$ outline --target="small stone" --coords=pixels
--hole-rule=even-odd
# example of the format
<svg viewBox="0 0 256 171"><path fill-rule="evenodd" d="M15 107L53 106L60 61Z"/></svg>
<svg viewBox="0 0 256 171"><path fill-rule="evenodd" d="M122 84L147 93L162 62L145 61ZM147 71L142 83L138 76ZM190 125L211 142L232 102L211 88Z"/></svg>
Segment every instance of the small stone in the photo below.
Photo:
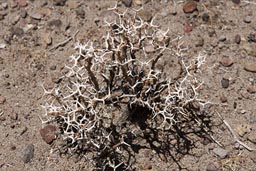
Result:
<svg viewBox="0 0 256 171"><path fill-rule="evenodd" d="M52 10L48 8L45 7L40 9L40 14L43 16L50 16L52 14Z"/></svg>
<svg viewBox="0 0 256 171"><path fill-rule="evenodd" d="M11 8L16 8L18 5L17 1L11 1L11 6L10 4Z"/></svg>
<svg viewBox="0 0 256 171"><path fill-rule="evenodd" d="M5 9L9 8L8 7L8 3L6 2L2 3L1 6Z"/></svg>
<svg viewBox="0 0 256 171"><path fill-rule="evenodd" d="M6 44L3 43L0 43L0 49L3 49L6 48ZM1 65L1 62L0 62ZM0 60L1 61L1 60Z"/></svg>
<svg viewBox="0 0 256 171"><path fill-rule="evenodd" d="M13 111L11 111L10 116L11 119L13 120L17 120L18 119L18 115L17 112Z"/></svg>
<svg viewBox="0 0 256 171"><path fill-rule="evenodd" d="M56 70L56 65L52 65L51 67L50 65L50 70Z"/></svg>
<svg viewBox="0 0 256 171"><path fill-rule="evenodd" d="M256 144L256 131L252 131L248 134L248 138L247 139L251 142L255 144Z"/></svg>
<svg viewBox="0 0 256 171"><path fill-rule="evenodd" d="M152 17L153 17L151 12L147 10L142 10L138 12L138 16L143 20L149 22L151 21Z"/></svg>
<svg viewBox="0 0 256 171"><path fill-rule="evenodd" d="M249 64L245 64L244 68L246 71L256 73L256 63L247 63Z"/></svg>
<svg viewBox="0 0 256 171"><path fill-rule="evenodd" d="M221 82L222 88L228 88L229 86L229 80L225 78L222 78Z"/></svg>
<svg viewBox="0 0 256 171"><path fill-rule="evenodd" d="M70 0L72 1L67 1L67 6L71 9L75 9L80 5L77 0Z"/></svg>
<svg viewBox="0 0 256 171"><path fill-rule="evenodd" d="M236 4L240 4L240 0L232 0L232 2Z"/></svg>
<svg viewBox="0 0 256 171"><path fill-rule="evenodd" d="M142 5L143 4L142 0L133 0L134 4L138 5Z"/></svg>
<svg viewBox="0 0 256 171"><path fill-rule="evenodd" d="M52 28L54 27L55 28L60 28L62 25L62 21L59 19L52 19L54 20L50 20L48 23L48 26Z"/></svg>
<svg viewBox="0 0 256 171"><path fill-rule="evenodd" d="M226 158L228 154L228 151L222 148L217 147L219 148L215 148L213 149L213 153L214 153L222 159Z"/></svg>
<svg viewBox="0 0 256 171"><path fill-rule="evenodd" d="M191 13L195 11L196 9L197 11L197 3L193 1L189 1L184 4L183 9L184 13Z"/></svg>
<svg viewBox="0 0 256 171"><path fill-rule="evenodd" d="M252 16L247 15L244 19L243 21L246 23L251 23L252 19Z"/></svg>
<svg viewBox="0 0 256 171"><path fill-rule="evenodd" d="M209 162L206 168L206 171L220 171L221 167L220 163L216 161L212 162Z"/></svg>
<svg viewBox="0 0 256 171"><path fill-rule="evenodd" d="M200 36L199 36L195 43L195 46L198 47L202 47L204 44L204 39Z"/></svg>
<svg viewBox="0 0 256 171"><path fill-rule="evenodd" d="M220 101L223 103L226 103L227 101L227 97L226 96L222 94L220 97Z"/></svg>
<svg viewBox="0 0 256 171"><path fill-rule="evenodd" d="M231 67L229 66L233 65L233 60L228 57L223 57L220 62L223 66L227 67Z"/></svg>
<svg viewBox="0 0 256 171"><path fill-rule="evenodd" d="M219 38L219 41L222 42L226 41L226 39L225 35L221 35Z"/></svg>
<svg viewBox="0 0 256 171"><path fill-rule="evenodd" d="M26 1L27 0L17 0L17 3L19 7L26 7L28 5Z"/></svg>
<svg viewBox="0 0 256 171"><path fill-rule="evenodd" d="M235 37L234 41L236 44L240 44L241 40L241 36L237 34Z"/></svg>
<svg viewBox="0 0 256 171"><path fill-rule="evenodd" d="M210 18L209 14L207 13L203 13L202 18L202 19L204 22L208 22Z"/></svg>
<svg viewBox="0 0 256 171"><path fill-rule="evenodd" d="M16 146L12 144L10 147L11 150L15 150L16 148Z"/></svg>
<svg viewBox="0 0 256 171"><path fill-rule="evenodd" d="M243 44L243 47L242 48L246 51L248 55L255 57L256 57L256 45L254 44Z"/></svg>
<svg viewBox="0 0 256 171"><path fill-rule="evenodd" d="M30 14L31 18L38 20L40 20L42 17L43 16L39 13L35 13L33 12Z"/></svg>
<svg viewBox="0 0 256 171"><path fill-rule="evenodd" d="M52 42L52 38L50 34L51 33L42 33L42 39L43 41L46 45L50 45Z"/></svg>
<svg viewBox="0 0 256 171"><path fill-rule="evenodd" d="M51 125L47 125L47 126L41 129L40 131L40 135L41 135L43 140L48 144L50 144L56 139L57 133L57 128L55 126Z"/></svg>
<svg viewBox="0 0 256 171"><path fill-rule="evenodd" d="M235 129L238 135L242 137L246 134L250 132L251 130L251 126L247 124L242 124L238 125Z"/></svg>
<svg viewBox="0 0 256 171"><path fill-rule="evenodd" d="M187 33L191 32L193 29L193 28L192 24L185 24L184 27L184 32Z"/></svg>
<svg viewBox="0 0 256 171"><path fill-rule="evenodd" d="M81 19L85 18L85 10L82 8L78 8L76 11L76 15L81 18L83 18Z"/></svg>
<svg viewBox="0 0 256 171"><path fill-rule="evenodd" d="M153 45L146 45L144 48L145 52L150 53L155 51L155 49Z"/></svg>
<svg viewBox="0 0 256 171"><path fill-rule="evenodd" d="M18 15L16 16L11 19L11 23L14 25L20 20L20 16Z"/></svg>
<svg viewBox="0 0 256 171"><path fill-rule="evenodd" d="M23 29L19 27L12 27L10 30L12 35L15 35L19 37L22 37L24 33Z"/></svg>
<svg viewBox="0 0 256 171"><path fill-rule="evenodd" d="M24 9L23 8L20 12L20 16L23 18L26 18L27 14L27 11Z"/></svg>
<svg viewBox="0 0 256 171"><path fill-rule="evenodd" d="M6 102L6 98L0 95L0 104L4 104Z"/></svg>
<svg viewBox="0 0 256 171"><path fill-rule="evenodd" d="M22 159L24 163L28 163L32 161L31 160L34 158L34 145L32 144L30 144L24 148L21 153L22 155Z"/></svg>
<svg viewBox="0 0 256 171"><path fill-rule="evenodd" d="M251 85L247 87L247 93L248 91L251 95L252 94L256 93L256 90L254 86L252 85Z"/></svg>
<svg viewBox="0 0 256 171"><path fill-rule="evenodd" d="M53 0L53 4L57 6L64 6L67 0Z"/></svg>
<svg viewBox="0 0 256 171"><path fill-rule="evenodd" d="M251 33L247 36L248 42L252 43L250 42L254 42L255 44L256 40L256 33Z"/></svg>
<svg viewBox="0 0 256 171"><path fill-rule="evenodd" d="M132 0L122 0L122 3L127 7L131 7L132 5Z"/></svg>
<svg viewBox="0 0 256 171"><path fill-rule="evenodd" d="M145 170L151 170L152 168L152 164L148 163L146 163L144 167Z"/></svg>

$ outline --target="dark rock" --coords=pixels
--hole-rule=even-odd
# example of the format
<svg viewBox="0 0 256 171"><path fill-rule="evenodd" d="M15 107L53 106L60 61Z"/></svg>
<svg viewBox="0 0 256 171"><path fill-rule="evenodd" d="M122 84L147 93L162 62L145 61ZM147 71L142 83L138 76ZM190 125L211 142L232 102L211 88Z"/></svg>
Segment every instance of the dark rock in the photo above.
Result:
<svg viewBox="0 0 256 171"><path fill-rule="evenodd" d="M62 21L59 19L52 19L54 20L50 20L48 23L48 26L52 28L60 28L62 25Z"/></svg>
<svg viewBox="0 0 256 171"><path fill-rule="evenodd" d="M241 40L241 36L240 35L236 35L234 40L236 44L240 44Z"/></svg>
<svg viewBox="0 0 256 171"><path fill-rule="evenodd" d="M210 17L208 13L203 13L202 18L202 19L204 22L208 22Z"/></svg>
<svg viewBox="0 0 256 171"><path fill-rule="evenodd" d="M122 0L122 3L127 7L131 7L132 5L132 0Z"/></svg>
<svg viewBox="0 0 256 171"><path fill-rule="evenodd" d="M40 131L40 135L41 135L43 140L48 144L50 144L56 139L57 133L57 128L55 126L51 125L47 125L47 126L41 129Z"/></svg>
<svg viewBox="0 0 256 171"><path fill-rule="evenodd" d="M232 2L236 4L240 4L240 0L232 0Z"/></svg>
<svg viewBox="0 0 256 171"><path fill-rule="evenodd" d="M247 38L248 40L248 42L254 42L255 44L256 40L256 33L250 33Z"/></svg>
<svg viewBox="0 0 256 171"><path fill-rule="evenodd" d="M191 13L195 11L196 9L197 11L197 3L193 1L189 1L184 4L183 9L184 13Z"/></svg>
<svg viewBox="0 0 256 171"><path fill-rule="evenodd" d="M67 0L53 0L53 4L57 6L64 6Z"/></svg>
<svg viewBox="0 0 256 171"><path fill-rule="evenodd" d="M196 42L195 41L195 46L198 47L202 47L204 44L204 39L203 38L199 36Z"/></svg>
<svg viewBox="0 0 256 171"><path fill-rule="evenodd" d="M34 145L33 144L29 144L29 145L25 147L22 151L22 159L24 163L28 163L31 162L31 161L34 157Z"/></svg>
<svg viewBox="0 0 256 171"><path fill-rule="evenodd" d="M222 78L221 83L222 87L224 88L228 88L229 86L229 80L225 78Z"/></svg>

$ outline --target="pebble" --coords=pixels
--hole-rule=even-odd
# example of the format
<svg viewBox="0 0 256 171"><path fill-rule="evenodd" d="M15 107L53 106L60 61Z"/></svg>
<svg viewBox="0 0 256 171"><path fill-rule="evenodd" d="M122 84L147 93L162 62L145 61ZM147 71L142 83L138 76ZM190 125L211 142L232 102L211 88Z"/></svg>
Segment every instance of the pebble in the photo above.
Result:
<svg viewBox="0 0 256 171"><path fill-rule="evenodd" d="M50 34L51 33L42 33L42 39L43 41L46 45L50 45L52 42L52 38Z"/></svg>
<svg viewBox="0 0 256 171"><path fill-rule="evenodd" d="M220 101L223 103L226 103L227 101L227 97L226 96L222 94L220 97Z"/></svg>
<svg viewBox="0 0 256 171"><path fill-rule="evenodd" d="M3 43L0 43L0 49L3 49L6 48L6 44ZM0 62L1 65L1 62ZM1 61L1 60L0 60Z"/></svg>
<svg viewBox="0 0 256 171"><path fill-rule="evenodd" d="M60 28L62 25L62 21L59 19L52 19L54 20L50 20L47 25L52 28Z"/></svg>
<svg viewBox="0 0 256 171"><path fill-rule="evenodd" d="M256 73L256 63L247 63L249 64L245 64L244 67L244 68L246 71Z"/></svg>
<svg viewBox="0 0 256 171"><path fill-rule="evenodd" d="M242 124L238 125L235 129L237 133L240 137L244 137L243 136L251 131L251 126L247 124Z"/></svg>
<svg viewBox="0 0 256 171"><path fill-rule="evenodd" d="M220 163L216 161L212 162L209 162L206 168L206 171L220 171L221 167Z"/></svg>
<svg viewBox="0 0 256 171"><path fill-rule="evenodd" d="M251 23L252 19L252 16L246 15L248 16L245 16L243 21L246 23Z"/></svg>
<svg viewBox="0 0 256 171"><path fill-rule="evenodd" d="M184 13L191 13L195 11L196 9L197 11L197 3L193 1L189 1L184 4L183 9Z"/></svg>
<svg viewBox="0 0 256 171"><path fill-rule="evenodd" d="M256 90L254 86L253 85L249 85L247 88L247 91L251 94L252 94L256 93Z"/></svg>
<svg viewBox="0 0 256 171"><path fill-rule="evenodd" d="M17 0L17 5L20 7L25 7L29 4L25 1L27 0Z"/></svg>
<svg viewBox="0 0 256 171"><path fill-rule="evenodd" d="M67 6L71 9L77 9L75 8L79 7L80 4L79 4L77 0L72 0L67 2Z"/></svg>
<svg viewBox="0 0 256 171"><path fill-rule="evenodd" d="M236 44L240 44L241 40L241 36L237 34L234 39L234 41Z"/></svg>
<svg viewBox="0 0 256 171"><path fill-rule="evenodd" d="M47 126L41 129L40 131L40 135L41 135L43 140L48 144L50 144L56 139L57 133L57 128L55 126L51 125L47 125Z"/></svg>
<svg viewBox="0 0 256 171"><path fill-rule="evenodd" d="M202 15L202 19L204 22L208 22L210 18L209 14L207 13L203 13Z"/></svg>
<svg viewBox="0 0 256 171"><path fill-rule="evenodd" d="M11 119L13 120L17 120L18 119L18 115L17 112L13 111L11 111L10 116Z"/></svg>
<svg viewBox="0 0 256 171"><path fill-rule="evenodd" d="M184 32L187 33L191 32L193 29L193 28L192 24L185 24L184 27Z"/></svg>
<svg viewBox="0 0 256 171"><path fill-rule="evenodd" d="M22 18L26 18L27 14L27 11L23 9L21 9L20 14L20 15Z"/></svg>
<svg viewBox="0 0 256 171"><path fill-rule="evenodd" d="M39 13L33 12L30 14L31 18L38 20L40 20L42 17L43 16Z"/></svg>
<svg viewBox="0 0 256 171"><path fill-rule="evenodd" d="M217 147L219 148L215 148L213 149L213 153L214 153L222 159L226 158L228 154L228 151L222 148Z"/></svg>
<svg viewBox="0 0 256 171"><path fill-rule="evenodd" d="M228 57L222 57L222 58L220 62L223 66L228 67L232 66L233 64L233 60Z"/></svg>
<svg viewBox="0 0 256 171"><path fill-rule="evenodd" d="M48 8L44 7L40 9L40 14L43 16L50 16L52 14L52 10Z"/></svg>
<svg viewBox="0 0 256 171"><path fill-rule="evenodd" d="M145 52L150 53L155 51L155 49L153 45L146 45L144 48Z"/></svg>
<svg viewBox="0 0 256 171"><path fill-rule="evenodd" d="M232 0L232 2L236 4L240 4L240 0Z"/></svg>
<svg viewBox="0 0 256 171"><path fill-rule="evenodd" d="M248 42L254 42L255 44L256 40L256 33L251 33L247 36Z"/></svg>
<svg viewBox="0 0 256 171"><path fill-rule="evenodd" d="M122 0L122 3L127 7L131 7L132 5L132 0Z"/></svg>
<svg viewBox="0 0 256 171"><path fill-rule="evenodd" d="M17 35L15 36L22 37L24 34L24 32L22 28L18 27L14 26L16 27L12 27L10 30L12 35Z"/></svg>
<svg viewBox="0 0 256 171"><path fill-rule="evenodd" d="M81 18L85 18L85 12L83 8L78 8L76 11L76 15Z"/></svg>
<svg viewBox="0 0 256 171"><path fill-rule="evenodd" d="M6 98L0 95L0 104L4 104L6 102Z"/></svg>
<svg viewBox="0 0 256 171"><path fill-rule="evenodd" d="M18 5L17 1L11 1L10 5L12 9L13 8L16 8Z"/></svg>
<svg viewBox="0 0 256 171"><path fill-rule="evenodd" d="M147 10L142 10L138 12L138 16L143 20L149 22L151 21L152 17L153 17L151 12Z"/></svg>
<svg viewBox="0 0 256 171"><path fill-rule="evenodd" d="M204 44L204 39L200 36L199 36L195 43L195 46L198 47L202 47Z"/></svg>
<svg viewBox="0 0 256 171"><path fill-rule="evenodd" d="M67 0L53 0L53 4L57 6L64 6Z"/></svg>
<svg viewBox="0 0 256 171"><path fill-rule="evenodd" d="M34 145L32 144L27 145L24 149L23 149L21 153L22 155L22 159L24 163L27 163L31 162L31 161L34 157Z"/></svg>
<svg viewBox="0 0 256 171"><path fill-rule="evenodd" d="M251 142L255 144L256 144L256 131L251 131L249 134L247 139Z"/></svg>
<svg viewBox="0 0 256 171"><path fill-rule="evenodd" d="M14 25L20 20L20 16L18 15L16 16L11 19L11 23Z"/></svg>
<svg viewBox="0 0 256 171"><path fill-rule="evenodd" d="M6 2L2 3L1 6L5 9L9 8L8 7L8 3Z"/></svg>
<svg viewBox="0 0 256 171"><path fill-rule="evenodd" d="M222 88L228 88L229 86L229 79L223 78L222 78L221 82Z"/></svg>
<svg viewBox="0 0 256 171"><path fill-rule="evenodd" d="M221 35L219 38L219 41L222 42L226 41L226 39L225 35Z"/></svg>
<svg viewBox="0 0 256 171"><path fill-rule="evenodd" d="M12 144L11 143L10 149L12 150L16 150L16 146Z"/></svg>

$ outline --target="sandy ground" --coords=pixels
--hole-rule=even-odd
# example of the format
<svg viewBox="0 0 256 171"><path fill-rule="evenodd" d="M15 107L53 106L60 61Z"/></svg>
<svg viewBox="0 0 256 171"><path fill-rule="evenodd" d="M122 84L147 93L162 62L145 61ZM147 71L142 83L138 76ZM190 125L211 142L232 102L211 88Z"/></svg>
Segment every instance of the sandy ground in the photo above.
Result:
<svg viewBox="0 0 256 171"><path fill-rule="evenodd" d="M153 151L149 149L138 151L136 157L135 170L143 170L166 171L174 170L209 171L225 170L230 171L255 171L256 165L256 151L250 151L236 141L217 113L221 115L233 129L238 139L247 144L252 148L256 148L256 54L256 1L232 0L203 0L193 1L190 7L186 7L186 1L158 0L134 0L131 7L128 0L122 2L118 2L119 7L138 8L143 7L146 17L156 16L155 21L164 30L169 29L170 36L184 35L183 40L185 46L189 47L188 57L196 56L199 52L207 54L206 70L202 75L204 82L204 87L201 91L202 95L211 101L214 107L211 120L212 126L212 134L216 141L221 143L222 147L210 139L205 137L193 136L191 145L185 153L180 153L176 151L165 161ZM82 1L74 0L0 0L0 129L0 170L6 171L41 170L47 171L92 170L85 159L77 156L61 155L51 149L61 140L54 141L50 146L42 138L40 130L47 125L42 124L40 117L43 113L41 106L43 91L41 87L42 83L49 88L54 86L63 72L69 56L74 52L74 43L90 40L98 40L104 32L103 26L103 19L109 14L105 11L116 3L112 0L86 0ZM183 10L191 7L191 12L187 13ZM171 65L172 61L167 60L166 65Z"/></svg>

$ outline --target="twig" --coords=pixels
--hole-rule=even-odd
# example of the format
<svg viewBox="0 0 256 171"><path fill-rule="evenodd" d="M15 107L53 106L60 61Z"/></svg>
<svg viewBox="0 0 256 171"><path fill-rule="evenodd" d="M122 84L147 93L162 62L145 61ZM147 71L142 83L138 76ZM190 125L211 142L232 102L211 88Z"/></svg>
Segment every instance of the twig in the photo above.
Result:
<svg viewBox="0 0 256 171"><path fill-rule="evenodd" d="M235 141L247 149L247 150L252 151L256 151L256 148L254 148L250 147L238 139L235 132L234 131L225 119L217 112L220 117L225 125L226 125L233 137Z"/></svg>
<svg viewBox="0 0 256 171"><path fill-rule="evenodd" d="M61 46L63 46L69 42L70 40L75 39L75 37L79 31L80 30L77 30L74 35L59 43L53 47L48 51L50 51L54 50Z"/></svg>

